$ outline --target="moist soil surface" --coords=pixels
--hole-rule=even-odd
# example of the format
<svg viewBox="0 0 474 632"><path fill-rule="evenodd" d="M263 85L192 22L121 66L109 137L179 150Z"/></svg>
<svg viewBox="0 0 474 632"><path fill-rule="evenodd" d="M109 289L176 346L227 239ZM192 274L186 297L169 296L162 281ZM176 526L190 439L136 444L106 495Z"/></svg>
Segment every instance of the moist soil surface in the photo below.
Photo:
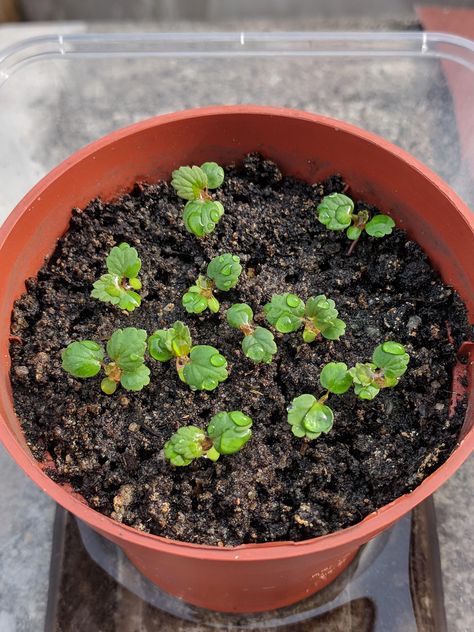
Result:
<svg viewBox="0 0 474 632"><path fill-rule="evenodd" d="M16 410L33 453L54 480L71 485L96 510L143 531L188 542L224 545L281 540L302 540L345 528L415 487L447 458L454 448L466 409L464 400L450 416L451 374L459 344L470 337L465 308L455 290L443 284L420 247L398 228L382 240L363 235L351 256L346 255L350 243L344 233L329 231L316 220L315 209L323 195L347 190L340 175L312 185L282 175L276 164L252 154L239 166L227 166L224 184L215 194L226 210L214 233L201 240L186 232L182 221L183 203L168 183L137 184L131 192L112 204L96 200L83 210L74 209L69 229L35 279L27 280L27 291L17 302L12 315L11 372ZM194 344L213 344L228 360L231 377L212 392L193 392L179 380L173 362L160 363L148 358L152 382L139 393L120 388L110 397L100 391L100 377L77 380L62 371L60 351L73 340L90 339L105 343L116 328L130 326L145 328L149 334L182 319L190 327ZM342 396L331 395L328 402L336 413L333 431L311 442L294 437L287 422L287 408L293 398L303 393L324 394L317 379L325 362L342 361L349 365L369 360L374 347L387 339L404 343L412 359L397 388L385 389L372 401L361 401L351 391ZM269 365L254 365L241 351L242 334L226 325L224 310L237 301L251 304L258 324L265 325L261 309L273 294L291 291L304 298L323 293L335 300L340 316L348 326L341 340L303 344L301 332L276 336L277 358ZM186 467L172 468L163 456L163 443L181 426L191 424L206 428L211 416L221 410L241 410L253 418L253 437L238 454L222 457L215 463L203 458ZM91 285L105 270L105 259L111 247L124 241L136 247L142 260L142 306L130 314L90 297ZM216 293L222 305L219 314L188 315L181 306L181 297L213 257L226 251L238 254L245 269L235 290ZM377 210L358 201L355 209Z"/></svg>

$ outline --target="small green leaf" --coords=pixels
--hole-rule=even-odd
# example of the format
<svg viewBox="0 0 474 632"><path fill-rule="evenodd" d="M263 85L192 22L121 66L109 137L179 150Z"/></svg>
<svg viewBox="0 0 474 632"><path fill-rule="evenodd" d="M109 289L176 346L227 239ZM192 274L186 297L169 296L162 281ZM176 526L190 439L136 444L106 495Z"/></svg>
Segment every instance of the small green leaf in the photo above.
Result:
<svg viewBox="0 0 474 632"><path fill-rule="evenodd" d="M330 324L337 318L338 312L335 308L335 302L331 299L327 299L325 295L317 295L319 296L309 298L306 303L305 312L306 317L310 318L318 329L321 329L321 325L326 324L324 323Z"/></svg>
<svg viewBox="0 0 474 632"><path fill-rule="evenodd" d="M208 187L208 179L206 174L199 166L183 166L178 169L173 171L171 185L175 189L178 196L187 200L194 200L198 199L202 191Z"/></svg>
<svg viewBox="0 0 474 632"><path fill-rule="evenodd" d="M213 446L207 450L205 454L205 457L214 462L218 460L220 456L220 454Z"/></svg>
<svg viewBox="0 0 474 632"><path fill-rule="evenodd" d="M371 385L377 376L375 373L376 365L372 363L356 363L355 367L349 369L349 373L352 377L355 384L366 386Z"/></svg>
<svg viewBox="0 0 474 632"><path fill-rule="evenodd" d="M213 296L212 296L207 299L208 308L212 313L216 313L218 312L220 308L220 304L218 300Z"/></svg>
<svg viewBox="0 0 474 632"><path fill-rule="evenodd" d="M317 339L315 338L317 337L316 332L312 331L312 330L305 327L304 331L303 332L303 339L305 343L310 343Z"/></svg>
<svg viewBox="0 0 474 632"><path fill-rule="evenodd" d="M170 347L175 357L182 357L188 355L191 349L192 342L189 329L182 321L176 321L170 329Z"/></svg>
<svg viewBox="0 0 474 632"><path fill-rule="evenodd" d="M334 310L335 304L331 299L327 299L325 295L317 295L319 296L309 298L306 303L305 314L308 318L313 318L324 321L329 321L338 316L338 313L336 309Z"/></svg>
<svg viewBox="0 0 474 632"><path fill-rule="evenodd" d="M276 328L280 333L287 333L293 332L301 327L305 311L305 306L302 300L296 295L290 293L286 293L281 295L273 295L270 303L264 305L264 311L267 321Z"/></svg>
<svg viewBox="0 0 474 632"><path fill-rule="evenodd" d="M305 342L312 342L319 331L325 339L336 340L345 333L345 323L341 320L337 318L338 312L332 299L328 299L324 294L309 298L306 304L305 315L307 319L303 336Z"/></svg>
<svg viewBox="0 0 474 632"><path fill-rule="evenodd" d="M137 276L141 268L141 261L139 258L137 250L125 242L117 246L112 248L106 260L107 268L110 274L119 276L121 278L126 278L130 279Z"/></svg>
<svg viewBox="0 0 474 632"><path fill-rule="evenodd" d="M184 366L183 373L183 380L190 386L192 390L213 390L217 387L219 383L227 379L228 375L226 359L214 347L206 345L197 345L191 349L188 363Z"/></svg>
<svg viewBox="0 0 474 632"><path fill-rule="evenodd" d="M94 282L91 297L96 298L104 302L110 303L128 311L132 311L141 304L141 297L135 292L122 286L121 278L113 274L103 274L98 280Z"/></svg>
<svg viewBox="0 0 474 632"><path fill-rule="evenodd" d="M382 346L382 351L388 354L395 355L401 355L403 356L407 354L405 348L402 344L395 342L391 341L387 341L381 344L381 348Z"/></svg>
<svg viewBox="0 0 474 632"><path fill-rule="evenodd" d="M386 215L380 214L375 216L366 224L365 229L367 233L371 236L378 238L383 237L392 233L392 229L395 227L395 223L392 218Z"/></svg>
<svg viewBox="0 0 474 632"><path fill-rule="evenodd" d="M359 228L355 226L351 226L347 229L346 234L349 240L355 240L359 238L362 232L363 231Z"/></svg>
<svg viewBox="0 0 474 632"><path fill-rule="evenodd" d="M132 371L123 371L121 375L120 381L122 386L127 390L132 391L138 391L142 390L142 388L150 383L150 369L144 364L142 364Z"/></svg>
<svg viewBox="0 0 474 632"><path fill-rule="evenodd" d="M353 380L349 372L346 364L341 362L337 363L333 362L325 365L321 372L319 380L322 387L335 394L343 394L351 387Z"/></svg>
<svg viewBox="0 0 474 632"><path fill-rule="evenodd" d="M345 229L349 227L352 221L352 215L354 208L354 202L348 197L339 193L334 193L324 197L322 201L317 207L318 217L319 221L329 229L337 231Z"/></svg>
<svg viewBox="0 0 474 632"><path fill-rule="evenodd" d="M251 427L253 422L251 418L240 411L234 411L230 412L220 412L213 416L208 426L207 430L208 434L213 441L213 445L219 454L232 454L239 451L248 441L252 435Z"/></svg>
<svg viewBox="0 0 474 632"><path fill-rule="evenodd" d="M324 324L321 329L321 335L325 338L329 340L338 340L345 332L346 326L343 320L336 318L332 323L328 324Z"/></svg>
<svg viewBox="0 0 474 632"><path fill-rule="evenodd" d="M202 237L213 232L217 224L224 213L224 209L221 203L216 201L207 201L195 200L187 203L184 210L183 218L186 229L198 237Z"/></svg>
<svg viewBox="0 0 474 632"><path fill-rule="evenodd" d="M251 308L248 304L244 303L238 303L233 305L227 310L226 314L226 318L229 325L234 328L239 329L243 326L250 325L253 319L253 312Z"/></svg>
<svg viewBox="0 0 474 632"><path fill-rule="evenodd" d="M313 396L309 394L303 394L293 400L288 411L288 422L291 426L293 434L298 437L305 437L312 439L318 438L322 432L326 433L330 431L333 425L334 416L331 408L321 403Z"/></svg>
<svg viewBox="0 0 474 632"><path fill-rule="evenodd" d="M104 352L101 346L93 341L85 340L70 343L62 352L62 368L75 377L82 378L93 377L99 373L104 356Z"/></svg>
<svg viewBox="0 0 474 632"><path fill-rule="evenodd" d="M274 336L268 329L261 327L256 327L252 334L245 336L242 342L242 349L244 353L248 358L257 363L270 363L277 352L277 346L274 340Z"/></svg>
<svg viewBox="0 0 474 632"><path fill-rule="evenodd" d="M129 281L129 286L135 290L139 290L142 288L142 284L138 278L130 278Z"/></svg>
<svg viewBox="0 0 474 632"><path fill-rule="evenodd" d="M189 313L199 314L205 311L208 307L208 299L204 297L201 293L201 289L196 285L189 288L182 298L182 304L186 311Z"/></svg>
<svg viewBox="0 0 474 632"><path fill-rule="evenodd" d="M182 304L185 309L188 313L193 313L198 314L203 312L207 309L216 314L219 311L220 305L218 301L212 294L213 282L208 279L200 274L195 284L189 288L187 292L183 295Z"/></svg>
<svg viewBox="0 0 474 632"><path fill-rule="evenodd" d="M368 385L364 386L360 384L354 384L354 389L355 393L360 399L367 400L371 400L375 398L380 391L379 388L372 385Z"/></svg>
<svg viewBox="0 0 474 632"><path fill-rule="evenodd" d="M116 391L117 387L117 382L107 377L105 377L101 382L101 389L105 394L110 395L111 395Z"/></svg>
<svg viewBox="0 0 474 632"><path fill-rule="evenodd" d="M191 349L192 342L189 329L185 324L180 321L176 321L173 326L168 329L158 330L151 335L148 341L148 349L151 356L155 359L161 362L165 362L169 360L173 357L184 357L188 355Z"/></svg>
<svg viewBox="0 0 474 632"><path fill-rule="evenodd" d="M215 189L219 187L223 183L224 177L224 169L214 162L206 162L201 165L201 170L206 174L208 181L208 189Z"/></svg>
<svg viewBox="0 0 474 632"><path fill-rule="evenodd" d="M167 362L174 356L170 348L172 344L168 345L169 334L169 330L164 329L155 331L149 338L148 343L148 350L150 355L156 360L162 362Z"/></svg>
<svg viewBox="0 0 474 632"><path fill-rule="evenodd" d="M351 368L348 373L353 377L354 387L354 392L360 399L371 400L380 392L380 387L376 384L375 380L380 379L375 371L377 367L372 363L357 363L355 367Z"/></svg>
<svg viewBox="0 0 474 632"><path fill-rule="evenodd" d="M107 344L107 355L124 371L135 371L144 361L144 356L146 349L147 332L142 329L137 329L132 327L121 329L117 329L112 335Z"/></svg>
<svg viewBox="0 0 474 632"><path fill-rule="evenodd" d="M388 372L384 374L384 386L387 387L392 387L396 386L399 382L399 377L393 376L395 375L390 375L390 374L389 370Z"/></svg>
<svg viewBox="0 0 474 632"><path fill-rule="evenodd" d="M389 378L400 377L405 373L409 362L409 356L406 352L404 347L400 344L392 341L389 341L377 346L374 351L372 357L372 362L379 368L383 369L384 375Z"/></svg>
<svg viewBox="0 0 474 632"><path fill-rule="evenodd" d="M212 259L208 265L207 270L207 276L214 281L217 288L222 291L228 291L237 285L242 269L239 256L226 253Z"/></svg>
<svg viewBox="0 0 474 632"><path fill-rule="evenodd" d="M203 430L194 426L180 427L177 432L173 434L164 446L164 453L166 458L175 466L187 466L194 460L202 456L204 452L203 445L206 440L206 435Z"/></svg>

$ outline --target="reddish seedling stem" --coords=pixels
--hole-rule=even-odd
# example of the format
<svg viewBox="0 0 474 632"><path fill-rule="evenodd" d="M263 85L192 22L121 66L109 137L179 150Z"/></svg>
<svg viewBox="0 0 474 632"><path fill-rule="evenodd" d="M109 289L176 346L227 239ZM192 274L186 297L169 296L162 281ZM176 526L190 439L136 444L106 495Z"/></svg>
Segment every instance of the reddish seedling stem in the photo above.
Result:
<svg viewBox="0 0 474 632"><path fill-rule="evenodd" d="M347 252L347 256L351 256L352 253L355 248L356 245L360 238L360 235L358 238L353 241Z"/></svg>

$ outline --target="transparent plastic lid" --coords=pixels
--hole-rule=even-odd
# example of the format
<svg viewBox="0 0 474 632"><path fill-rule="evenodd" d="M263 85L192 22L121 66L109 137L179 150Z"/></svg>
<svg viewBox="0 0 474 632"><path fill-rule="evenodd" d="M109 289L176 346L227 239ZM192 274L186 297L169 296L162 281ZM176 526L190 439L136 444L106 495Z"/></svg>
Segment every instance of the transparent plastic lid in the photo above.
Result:
<svg viewBox="0 0 474 632"><path fill-rule="evenodd" d="M157 114L207 105L250 103L297 108L342 119L381 135L412 153L436 171L473 207L474 126L459 126L459 103L468 112L474 111L474 42L445 34L411 32L401 33L242 33L71 34L42 36L20 42L0 52L0 168L2 186L0 220L4 218L24 194L39 178L78 148L115 129ZM445 72L459 74L465 89L455 102Z"/></svg>

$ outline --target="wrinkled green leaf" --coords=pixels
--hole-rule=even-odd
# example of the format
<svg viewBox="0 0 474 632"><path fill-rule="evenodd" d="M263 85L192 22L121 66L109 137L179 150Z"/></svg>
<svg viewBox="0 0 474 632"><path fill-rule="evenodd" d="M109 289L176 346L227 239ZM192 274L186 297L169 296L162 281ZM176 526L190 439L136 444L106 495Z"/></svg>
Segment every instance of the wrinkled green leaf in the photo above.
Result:
<svg viewBox="0 0 474 632"><path fill-rule="evenodd" d="M96 298L104 302L110 303L128 311L132 311L141 304L141 297L135 292L122 286L122 282L119 276L112 274L103 274L98 280L94 282L91 297Z"/></svg>
<svg viewBox="0 0 474 632"><path fill-rule="evenodd" d="M195 284L189 288L182 298L182 304L188 313L193 313L198 314L208 309L215 314L219 311L220 305L217 299L213 296L212 291L213 286L212 282L203 275L200 274Z"/></svg>
<svg viewBox="0 0 474 632"><path fill-rule="evenodd" d="M329 229L338 231L343 230L349 227L352 221L352 215L354 208L354 204L352 200L343 194L338 193L334 193L324 197L322 201L317 207L318 217L319 221Z"/></svg>
<svg viewBox="0 0 474 632"><path fill-rule="evenodd" d="M365 225L365 229L367 233L371 236L378 238L383 237L392 233L392 229L395 227L395 223L393 219L386 215L380 214L375 216Z"/></svg>
<svg viewBox="0 0 474 632"><path fill-rule="evenodd" d="M107 344L107 355L124 371L135 371L144 361L144 356L146 349L147 332L142 329L137 329L133 327L121 329L116 329Z"/></svg>
<svg viewBox="0 0 474 632"><path fill-rule="evenodd" d="M324 324L321 328L321 335L325 338L329 340L338 340L345 332L346 326L343 320L337 318L333 322L328 324Z"/></svg>
<svg viewBox="0 0 474 632"><path fill-rule="evenodd" d="M360 384L354 384L354 390L356 395L361 399L367 400L371 400L375 398L380 391L378 387L372 385L368 385L364 386Z"/></svg>
<svg viewBox="0 0 474 632"><path fill-rule="evenodd" d="M208 299L202 295L201 288L197 285L192 285L182 297L182 304L186 311L189 313L199 314L205 311L208 307Z"/></svg>
<svg viewBox="0 0 474 632"><path fill-rule="evenodd" d="M400 377L405 373L409 362L409 356L406 352L404 347L400 344L392 341L389 341L377 346L374 351L372 357L372 362L384 371L384 375L389 378Z"/></svg>
<svg viewBox="0 0 474 632"><path fill-rule="evenodd" d="M177 432L173 434L164 446L164 453L166 458L175 466L187 466L194 460L202 456L204 452L203 445L206 439L206 435L204 431L194 426L180 427Z"/></svg>
<svg viewBox="0 0 474 632"><path fill-rule="evenodd" d="M270 303L264 305L264 311L267 321L276 328L280 333L287 333L293 332L301 327L305 311L305 306L302 300L296 295L290 293L286 293L281 295L273 295Z"/></svg>
<svg viewBox="0 0 474 632"><path fill-rule="evenodd" d="M155 359L161 362L165 362L169 360L173 357L184 357L188 355L191 349L192 342L189 329L185 324L180 321L176 321L173 326L167 329L157 330L149 337L148 344L148 349L151 356Z"/></svg>
<svg viewBox="0 0 474 632"><path fill-rule="evenodd" d="M107 268L110 274L119 276L121 278L135 278L138 274L141 268L141 261L135 248L124 242L117 246L112 248L106 260Z"/></svg>
<svg viewBox="0 0 474 632"><path fill-rule="evenodd" d="M319 380L322 387L335 394L343 394L351 387L353 380L346 364L341 362L333 362L325 365L321 372Z"/></svg>
<svg viewBox="0 0 474 632"><path fill-rule="evenodd" d="M213 416L208 426L207 431L213 442L214 448L221 454L232 454L240 450L248 441L251 437L252 433L251 428L253 422L251 418L240 411L233 411L231 412L220 412Z"/></svg>
<svg viewBox="0 0 474 632"><path fill-rule="evenodd" d="M256 327L253 333L245 336L242 342L242 349L244 353L248 358L257 363L270 363L277 352L277 346L274 340L274 336L268 329L261 327Z"/></svg>
<svg viewBox="0 0 474 632"><path fill-rule="evenodd" d="M168 340L170 336L168 329L156 330L149 338L148 343L148 350L150 355L156 360L162 362L167 362L174 356L170 348L172 344L168 345Z"/></svg>
<svg viewBox="0 0 474 632"><path fill-rule="evenodd" d="M224 179L224 169L214 162L206 162L201 165L201 170L206 174L208 181L208 189L215 189L219 187L223 183Z"/></svg>
<svg viewBox="0 0 474 632"><path fill-rule="evenodd" d="M313 396L309 394L303 394L293 400L288 411L288 422L294 435L298 437L306 437L310 439L314 439L320 436L322 432L326 433L330 431L333 425L334 416L330 407L321 403Z"/></svg>
<svg viewBox="0 0 474 632"><path fill-rule="evenodd" d="M183 166L173 172L171 184L179 197L188 200L194 200L198 199L202 191L208 187L208 179L206 173L198 166Z"/></svg>
<svg viewBox="0 0 474 632"><path fill-rule="evenodd" d="M352 376L354 384L354 391L357 396L362 399L369 400L373 399L380 391L380 387L374 382L377 378L376 369L378 368L372 363L357 363L354 367L349 370L349 374Z"/></svg>
<svg viewBox="0 0 474 632"><path fill-rule="evenodd" d="M197 345L190 350L189 362L184 366L182 378L190 386L192 390L214 390L220 382L226 380L228 376L226 359L214 347L206 345Z"/></svg>
<svg viewBox="0 0 474 632"><path fill-rule="evenodd" d="M184 210L183 218L186 229L198 237L202 237L213 232L217 224L224 213L224 209L221 203L216 201L207 201L195 200L187 203Z"/></svg>
<svg viewBox="0 0 474 632"><path fill-rule="evenodd" d="M93 341L85 340L70 343L62 352L62 368L75 377L82 378L93 377L99 373L104 356L104 352L101 346Z"/></svg>
<svg viewBox="0 0 474 632"><path fill-rule="evenodd" d="M306 303L305 313L306 317L312 319L317 327L320 328L320 325L333 322L338 317L338 312L335 308L335 302L331 299L327 299L325 295L317 295L319 296L309 298Z"/></svg>
<svg viewBox="0 0 474 632"><path fill-rule="evenodd" d="M319 296L309 298L306 304L305 315L306 316L305 329L303 335L305 342L312 342L319 332L325 339L336 340L345 333L345 323L341 320L337 318L338 312L332 299L328 299L325 295L317 295Z"/></svg>
<svg viewBox="0 0 474 632"><path fill-rule="evenodd" d="M242 269L239 256L226 253L213 258L208 265L207 270L207 276L214 281L217 288L222 291L228 291L237 285Z"/></svg>
<svg viewBox="0 0 474 632"><path fill-rule="evenodd" d="M226 314L226 318L229 325L234 328L239 329L244 326L250 325L253 319L253 312L251 308L248 304L244 303L238 303L233 305L227 310Z"/></svg>
<svg viewBox="0 0 474 632"><path fill-rule="evenodd" d="M374 375L377 368L375 364L371 363L356 363L355 367L351 368L349 372L353 379L354 383L365 386L371 384L376 376Z"/></svg>
<svg viewBox="0 0 474 632"><path fill-rule="evenodd" d="M138 391L150 383L150 369L144 364L142 364L132 371L123 371L120 380L121 384L126 390L133 391Z"/></svg>

